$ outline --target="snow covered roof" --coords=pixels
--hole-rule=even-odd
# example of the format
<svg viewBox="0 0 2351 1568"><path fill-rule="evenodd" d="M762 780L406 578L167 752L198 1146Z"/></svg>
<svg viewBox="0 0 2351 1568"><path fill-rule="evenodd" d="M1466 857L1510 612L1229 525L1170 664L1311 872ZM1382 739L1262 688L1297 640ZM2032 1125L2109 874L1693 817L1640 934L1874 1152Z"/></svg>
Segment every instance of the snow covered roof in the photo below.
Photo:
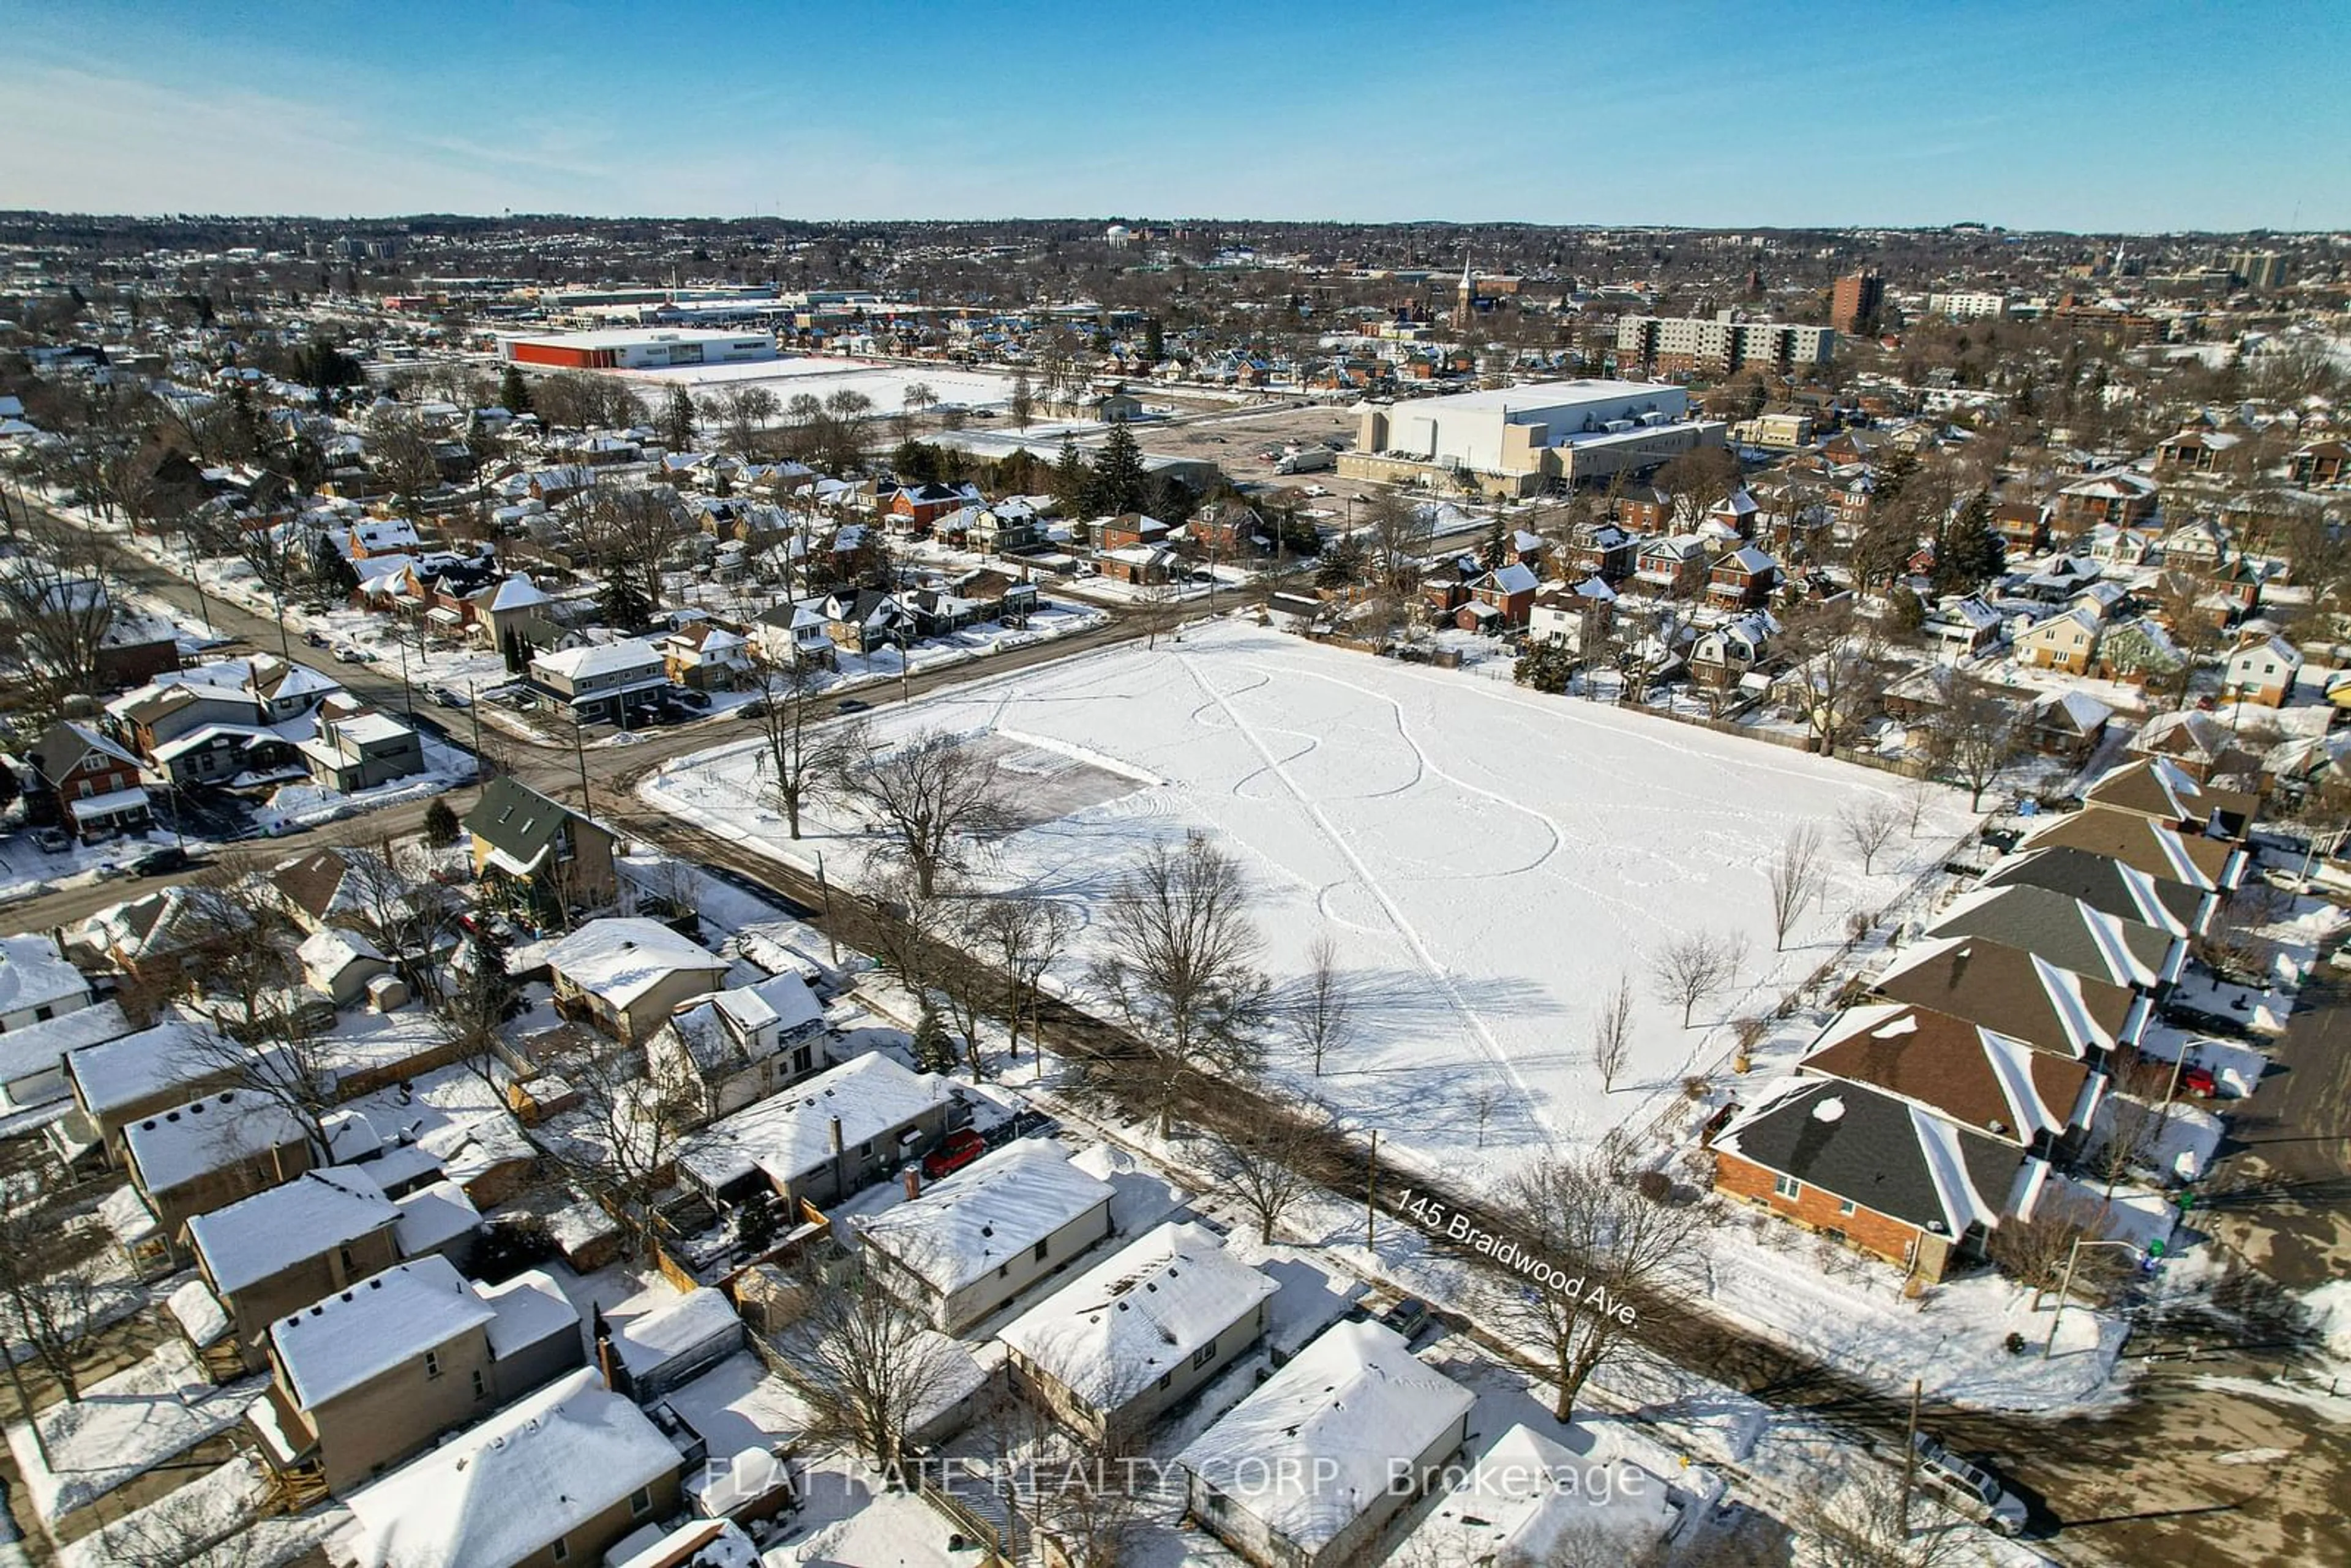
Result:
<svg viewBox="0 0 2351 1568"><path fill-rule="evenodd" d="M405 1195L397 1200L398 1219L396 1236L402 1256L418 1258L476 1229L482 1223L481 1215L458 1182L444 1178Z"/></svg>
<svg viewBox="0 0 2351 1568"><path fill-rule="evenodd" d="M1343 1322L1334 1324L1177 1456L1179 1464L1311 1556L1389 1491L1392 1461L1415 1462L1463 1424L1474 1402L1471 1392L1412 1357L1402 1336L1378 1323Z"/></svg>
<svg viewBox="0 0 2351 1568"><path fill-rule="evenodd" d="M78 1005L88 998L90 988L87 977L63 956L55 939L45 935L21 935L0 937L0 1015L26 1011L69 1000Z"/></svg>
<svg viewBox="0 0 2351 1568"><path fill-rule="evenodd" d="M681 970L724 974L728 963L659 922L632 915L594 919L553 945L546 951L549 967L582 989L602 998L616 1007L625 1008Z"/></svg>
<svg viewBox="0 0 2351 1568"><path fill-rule="evenodd" d="M720 1341L740 1343L745 1325L721 1291L702 1286L664 1305L623 1320L608 1315L612 1349L631 1375L641 1381L657 1375L664 1367L692 1357Z"/></svg>
<svg viewBox="0 0 2351 1568"><path fill-rule="evenodd" d="M844 1146L854 1146L893 1132L946 1100L948 1082L937 1074L913 1072L884 1054L874 1052L856 1057L716 1123L680 1145L679 1163L711 1187L725 1186L759 1170L779 1183L791 1184L831 1157L830 1121L840 1118Z"/></svg>
<svg viewBox="0 0 2351 1568"><path fill-rule="evenodd" d="M1152 1230L1082 1274L1000 1331L998 1337L1097 1411L1114 1411L1249 1313L1279 1287L1264 1273L1226 1252L1217 1238L1197 1224L1169 1223Z"/></svg>
<svg viewBox="0 0 2351 1568"><path fill-rule="evenodd" d="M1522 1424L1512 1427L1470 1467L1447 1470L1456 1482L1398 1554L1399 1560L1452 1564L1510 1564L1609 1560L1631 1563L1646 1561L1675 1524L1677 1510L1666 1482L1627 1459L1580 1456Z"/></svg>
<svg viewBox="0 0 2351 1568"><path fill-rule="evenodd" d="M369 1183L352 1181L338 1171L310 1171L288 1182L187 1222L191 1240L215 1288L231 1295L295 1265L397 1222L401 1211Z"/></svg>
<svg viewBox="0 0 2351 1568"><path fill-rule="evenodd" d="M297 1406L309 1411L493 1320L497 1312L474 1292L446 1259L432 1256L397 1265L272 1324L269 1333Z"/></svg>
<svg viewBox="0 0 2351 1568"><path fill-rule="evenodd" d="M1510 562L1489 573L1492 589L1508 596L1533 591L1539 583L1534 571L1523 563Z"/></svg>
<svg viewBox="0 0 2351 1568"><path fill-rule="evenodd" d="M551 596L538 588L528 573L514 573L499 584L486 607L493 612L518 611L551 602Z"/></svg>
<svg viewBox="0 0 2351 1568"><path fill-rule="evenodd" d="M594 1372L582 1369L559 1379L344 1500L360 1526L349 1543L356 1568L498 1568L526 1560L636 1491L678 1472L684 1462L675 1448L633 1403L601 1387Z"/></svg>
<svg viewBox="0 0 2351 1568"><path fill-rule="evenodd" d="M1043 1139L1016 1139L950 1176L926 1193L859 1224L866 1245L883 1250L944 1296L975 1282L1112 1197L1111 1186L1071 1165L1065 1150Z"/></svg>
<svg viewBox="0 0 2351 1568"><path fill-rule="evenodd" d="M475 1285L473 1291L496 1314L487 1332L493 1358L503 1360L530 1347L566 1334L578 1336L580 1315L552 1276L543 1270L530 1269L496 1285Z"/></svg>
<svg viewBox="0 0 2351 1568"><path fill-rule="evenodd" d="M215 1068L228 1042L204 1024L173 1016L143 1031L73 1051L68 1055L68 1069L80 1092L81 1103L92 1114L103 1116L173 1088L195 1082Z"/></svg>
<svg viewBox="0 0 2351 1568"><path fill-rule="evenodd" d="M354 962L362 960L385 961L385 956L370 938L360 932L329 925L307 936L296 950L296 956L307 972L331 977Z"/></svg>
<svg viewBox="0 0 2351 1568"><path fill-rule="evenodd" d="M2178 941L2167 933L2110 915L2068 895L2043 888L2012 886L1977 888L1958 900L1929 926L1933 936L1980 936L2028 950L2066 968L2118 985L2152 988L2164 978Z"/></svg>
<svg viewBox="0 0 2351 1568"><path fill-rule="evenodd" d="M69 1051L113 1040L130 1032L130 1023L119 1003L111 998L0 1033L0 1084L13 1083L39 1073L58 1071ZM56 1094L62 1098L68 1092L60 1085Z"/></svg>
<svg viewBox="0 0 2351 1568"><path fill-rule="evenodd" d="M2037 1048L2082 1059L2094 1051L2109 1051L2121 1040L2136 1038L2137 1025L2143 1020L2144 1000L2124 988L2063 968L2037 954L1982 936L1930 936L1908 946L1894 967L1877 979L1874 988L1889 998L1934 1009L1984 1025Z"/></svg>
<svg viewBox="0 0 2351 1568"><path fill-rule="evenodd" d="M533 670L540 670L574 683L610 674L644 674L660 671L664 663L659 653L644 642L624 638L610 643L594 644L539 654L530 660Z"/></svg>
<svg viewBox="0 0 2351 1568"><path fill-rule="evenodd" d="M211 1173L231 1167L251 1156L301 1142L305 1134L298 1120L277 1099L253 1092L231 1089L139 1120L123 1128L125 1144L143 1190L150 1195L169 1191Z"/></svg>

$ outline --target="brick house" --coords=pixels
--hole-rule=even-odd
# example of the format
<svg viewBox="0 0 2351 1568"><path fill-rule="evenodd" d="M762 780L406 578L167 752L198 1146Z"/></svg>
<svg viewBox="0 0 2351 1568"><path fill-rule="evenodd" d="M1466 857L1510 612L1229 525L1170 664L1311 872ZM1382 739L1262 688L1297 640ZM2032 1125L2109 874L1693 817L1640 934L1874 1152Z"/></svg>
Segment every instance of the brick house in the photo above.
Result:
<svg viewBox="0 0 2351 1568"><path fill-rule="evenodd" d="M1708 572L1708 597L1712 602L1728 609L1744 609L1762 606L1781 579L1778 563L1767 553L1750 545L1727 553L1713 563Z"/></svg>
<svg viewBox="0 0 2351 1568"><path fill-rule="evenodd" d="M2156 514L2160 487L2154 479L2126 469L2117 469L2086 477L2059 490L2053 503L2053 518L2058 531L2070 538L2082 536L2103 525L2126 528L2147 523Z"/></svg>
<svg viewBox="0 0 2351 1568"><path fill-rule="evenodd" d="M1493 613L1486 619L1506 628L1524 627L1540 585L1534 571L1530 567L1513 562L1481 575L1468 585L1471 605L1485 607Z"/></svg>
<svg viewBox="0 0 2351 1568"><path fill-rule="evenodd" d="M2295 485L2307 487L2338 486L2351 478L2351 449L2342 440L2325 440L2308 444L2295 450L2288 458L2289 472Z"/></svg>
<svg viewBox="0 0 2351 1568"><path fill-rule="evenodd" d="M1708 561L1704 543L1694 534L1684 534L1651 539L1638 552L1634 578L1655 591L1681 598L1694 592L1708 579Z"/></svg>
<svg viewBox="0 0 2351 1568"><path fill-rule="evenodd" d="M1612 509L1614 522L1634 534L1659 531L1666 528L1674 509L1672 497L1654 485L1636 485L1629 487L1614 498Z"/></svg>
<svg viewBox="0 0 2351 1568"><path fill-rule="evenodd" d="M2008 553L2012 558L2046 549L2050 538L2050 509L2045 505L2026 501L2000 503L1992 508L1991 525L2001 538Z"/></svg>
<svg viewBox="0 0 2351 1568"><path fill-rule="evenodd" d="M1577 526L1562 551L1562 564L1571 574L1594 574L1613 585L1633 575L1640 545L1633 534L1614 523L1593 520Z"/></svg>
<svg viewBox="0 0 2351 1568"><path fill-rule="evenodd" d="M141 784L139 759L89 727L68 719L52 725L28 754L39 776L42 800L66 831L86 840L107 833L144 830L152 820L149 799Z"/></svg>

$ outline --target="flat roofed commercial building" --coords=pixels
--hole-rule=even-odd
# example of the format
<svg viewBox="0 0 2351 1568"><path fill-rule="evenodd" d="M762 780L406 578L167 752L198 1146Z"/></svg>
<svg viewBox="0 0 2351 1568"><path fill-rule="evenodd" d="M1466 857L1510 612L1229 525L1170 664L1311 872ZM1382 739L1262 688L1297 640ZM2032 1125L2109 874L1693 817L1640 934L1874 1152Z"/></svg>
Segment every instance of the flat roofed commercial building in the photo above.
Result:
<svg viewBox="0 0 2351 1568"><path fill-rule="evenodd" d="M1655 467L1679 452L1724 443L1724 423L1690 419L1687 392L1678 386L1609 380L1576 380L1534 383L1365 407L1362 412L1356 450L1340 455L1337 471L1343 476L1389 483L1416 483L1432 476L1468 473L1480 476L1493 493L1514 496Z"/></svg>
<svg viewBox="0 0 2351 1568"><path fill-rule="evenodd" d="M499 345L500 358L508 362L561 369L663 369L680 366L768 361L777 358L776 340L769 332L703 330L685 329L616 329L570 333L502 337Z"/></svg>

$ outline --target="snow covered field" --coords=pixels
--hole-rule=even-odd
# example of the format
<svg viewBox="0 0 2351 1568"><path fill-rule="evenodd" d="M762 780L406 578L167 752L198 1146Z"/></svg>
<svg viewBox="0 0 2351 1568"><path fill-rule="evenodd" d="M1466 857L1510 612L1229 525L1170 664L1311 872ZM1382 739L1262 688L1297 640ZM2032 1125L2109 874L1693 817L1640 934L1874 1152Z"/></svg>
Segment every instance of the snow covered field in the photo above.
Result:
<svg viewBox="0 0 2351 1568"><path fill-rule="evenodd" d="M1331 935L1364 1006L1361 1032L1314 1084L1296 1053L1275 1051L1274 1067L1395 1147L1467 1177L1550 1145L1585 1145L1616 1125L1643 1124L1729 1052L1727 1021L1768 1009L1835 949L1850 912L1886 905L1972 824L1960 794L1936 789L1915 838L1901 831L1867 876L1834 827L1840 808L1907 794L1901 779L1632 714L1322 647L1236 621L1196 628L1153 651L1135 646L964 686L876 718L883 739L929 727L989 733L1029 825L996 845L988 882L1029 885L1082 907L1099 901L1146 845L1201 830L1242 859L1276 982L1297 981L1315 937ZM855 824L824 821L796 846L760 798L756 742L671 763L643 787L650 802L773 854L810 862L822 850L831 876L854 880L864 858ZM1749 951L1729 990L1700 1005L1689 1030L1652 983L1656 955L1685 932L1746 937ZM1801 916L1785 953L1774 953L1765 862L1793 827L1823 825L1828 891ZM1610 1094L1591 1063L1591 1020L1621 971L1638 993L1630 1061ZM1059 976L1074 988L1087 955L1082 936Z"/></svg>

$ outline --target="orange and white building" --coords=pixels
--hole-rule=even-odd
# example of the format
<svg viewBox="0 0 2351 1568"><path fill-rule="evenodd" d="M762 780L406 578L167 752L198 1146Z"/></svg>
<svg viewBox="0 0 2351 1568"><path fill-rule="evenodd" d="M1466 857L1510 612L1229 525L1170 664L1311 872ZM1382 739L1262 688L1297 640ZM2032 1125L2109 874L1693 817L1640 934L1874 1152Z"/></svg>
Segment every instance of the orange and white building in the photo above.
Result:
<svg viewBox="0 0 2351 1568"><path fill-rule="evenodd" d="M560 369L592 370L664 369L682 366L770 361L777 357L776 340L770 333L665 329L631 328L556 334L501 336L499 356L506 362Z"/></svg>

